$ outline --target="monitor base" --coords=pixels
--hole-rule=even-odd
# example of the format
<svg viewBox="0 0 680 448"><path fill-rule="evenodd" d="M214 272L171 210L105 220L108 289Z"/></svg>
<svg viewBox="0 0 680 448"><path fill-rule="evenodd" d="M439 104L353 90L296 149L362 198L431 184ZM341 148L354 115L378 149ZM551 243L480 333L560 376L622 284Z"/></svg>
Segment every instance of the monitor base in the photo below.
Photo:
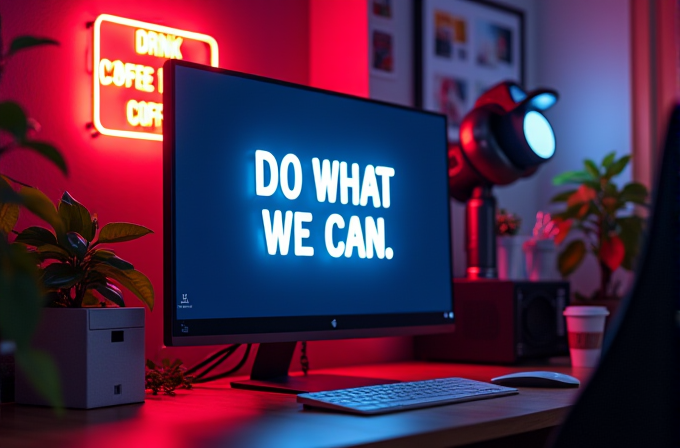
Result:
<svg viewBox="0 0 680 448"><path fill-rule="evenodd" d="M252 380L235 381L231 383L232 388L255 390L273 392L294 394L342 389L367 386L396 383L400 381L384 379L320 374L313 374L306 376L288 376L273 378L266 380Z"/></svg>
<svg viewBox="0 0 680 448"><path fill-rule="evenodd" d="M250 380L236 381L230 384L235 388L295 394L309 392L315 392L392 383L400 382L395 380L333 375L315 374L305 376L289 376L288 371L297 342L277 342L273 343L261 343L259 347L254 361Z"/></svg>

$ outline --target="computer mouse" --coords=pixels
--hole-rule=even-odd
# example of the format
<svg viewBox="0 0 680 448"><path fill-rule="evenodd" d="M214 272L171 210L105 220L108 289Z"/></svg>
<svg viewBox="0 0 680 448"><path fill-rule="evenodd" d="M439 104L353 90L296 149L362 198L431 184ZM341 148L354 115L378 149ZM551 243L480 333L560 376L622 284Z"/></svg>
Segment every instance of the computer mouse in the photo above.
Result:
<svg viewBox="0 0 680 448"><path fill-rule="evenodd" d="M580 386L580 381L576 378L566 374L544 371L528 371L509 374L491 379L492 383L504 386L513 387L529 387L552 388L576 388Z"/></svg>

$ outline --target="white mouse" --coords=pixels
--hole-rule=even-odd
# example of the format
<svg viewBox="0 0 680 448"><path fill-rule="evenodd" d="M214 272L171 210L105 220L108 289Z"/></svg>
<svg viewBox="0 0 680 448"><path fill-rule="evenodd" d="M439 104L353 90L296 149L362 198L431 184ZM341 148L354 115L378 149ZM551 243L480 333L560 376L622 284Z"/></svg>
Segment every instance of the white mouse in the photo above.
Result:
<svg viewBox="0 0 680 448"><path fill-rule="evenodd" d="M580 386L580 381L576 378L566 374L544 371L528 371L509 374L491 379L492 383L504 386L513 387L529 387L552 388L576 388Z"/></svg>

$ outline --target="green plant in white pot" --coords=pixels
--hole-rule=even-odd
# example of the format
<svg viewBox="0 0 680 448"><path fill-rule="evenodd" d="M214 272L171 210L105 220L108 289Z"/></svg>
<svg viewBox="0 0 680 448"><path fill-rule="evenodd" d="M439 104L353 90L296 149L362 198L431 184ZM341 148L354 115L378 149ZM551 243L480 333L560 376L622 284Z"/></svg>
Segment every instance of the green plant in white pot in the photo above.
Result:
<svg viewBox="0 0 680 448"><path fill-rule="evenodd" d="M41 283L47 294L47 305L42 322L35 335L35 344L52 355L61 372L64 403L67 407L89 408L144 401L144 308L126 308L121 287L129 290L151 310L154 303L153 285L145 275L134 269L133 265L119 257L106 245L134 240L153 232L146 227L128 223L109 223L99 229L98 218L66 192L55 210L60 220L50 229L35 226L26 229L16 235L15 244L25 245L41 270ZM17 380L17 402L29 404L46 404L20 376Z"/></svg>
<svg viewBox="0 0 680 448"><path fill-rule="evenodd" d="M152 310L154 300L153 287L145 275L134 269L133 265L117 256L113 250L104 247L103 245L130 241L154 232L144 226L128 223L109 223L99 229L98 218L90 214L89 210L72 197L69 193L65 191L56 211L61 220L61 228L48 229L41 227L30 227L17 234L15 241L31 248L33 254L42 265L42 282L48 293L48 306L71 308L99 306L101 307L114 306L124 307L123 295L117 283L133 293Z"/></svg>

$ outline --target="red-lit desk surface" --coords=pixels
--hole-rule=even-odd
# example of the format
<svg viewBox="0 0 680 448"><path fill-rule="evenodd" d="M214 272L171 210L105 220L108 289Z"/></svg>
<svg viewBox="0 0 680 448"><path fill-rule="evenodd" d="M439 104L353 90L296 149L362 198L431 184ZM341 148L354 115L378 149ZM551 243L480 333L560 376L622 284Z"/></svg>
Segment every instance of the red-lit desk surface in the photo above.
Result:
<svg viewBox="0 0 680 448"><path fill-rule="evenodd" d="M0 448L26 447L77 448L86 447L109 448L130 448L252 447L275 448L371 446L376 447L426 447L463 446L471 443L492 440L552 427L560 423L578 394L578 389L537 389L521 388L519 395L370 417L355 416L329 412L304 410L290 395L231 389L227 380L199 386L189 391L180 390L175 397L148 395L145 403L90 410L69 410L59 419L50 409L9 404L0 406ZM510 367L433 363L413 361L409 362L323 370L328 373L399 379L409 381L441 377L457 376L486 381L495 376L522 370L548 370L568 373L585 380L590 371L566 367Z"/></svg>

